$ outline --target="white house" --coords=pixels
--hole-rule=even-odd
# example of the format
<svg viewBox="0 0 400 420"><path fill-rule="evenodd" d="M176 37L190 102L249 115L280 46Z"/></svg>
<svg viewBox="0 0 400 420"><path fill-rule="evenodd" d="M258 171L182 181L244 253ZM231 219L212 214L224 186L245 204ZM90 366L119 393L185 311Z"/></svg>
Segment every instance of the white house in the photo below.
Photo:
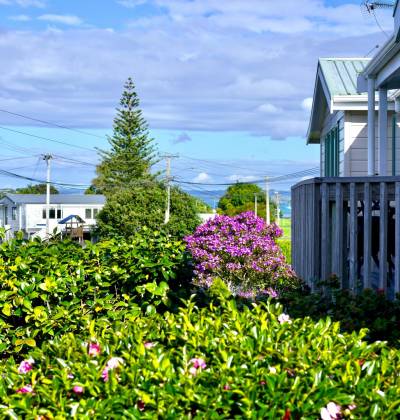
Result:
<svg viewBox="0 0 400 420"><path fill-rule="evenodd" d="M46 224L46 195L32 194L6 194L0 201L0 226L5 227L12 234L18 231L23 231L29 237L45 232ZM50 208L49 212L50 232L57 228L61 231L65 228L59 222L69 216L74 215L78 216L84 220L84 230L89 232L92 227L96 225L96 217L99 211L103 208L105 201L105 197L101 195L83 195L55 194L50 196Z"/></svg>
<svg viewBox="0 0 400 420"><path fill-rule="evenodd" d="M368 116L368 95L357 91L357 78L371 65L371 59L361 58L321 58L318 64L310 122L307 137L308 144L320 144L320 152L321 176L337 176L348 177L373 175L378 174L381 166L385 167L385 175L395 175L400 174L400 126L395 113L395 98L398 93L397 90L389 91L387 104L386 133L385 153L378 153L378 144L375 145L375 151L373 157L373 173L368 169L369 151L367 130ZM375 133L379 129L377 119L375 119Z"/></svg>

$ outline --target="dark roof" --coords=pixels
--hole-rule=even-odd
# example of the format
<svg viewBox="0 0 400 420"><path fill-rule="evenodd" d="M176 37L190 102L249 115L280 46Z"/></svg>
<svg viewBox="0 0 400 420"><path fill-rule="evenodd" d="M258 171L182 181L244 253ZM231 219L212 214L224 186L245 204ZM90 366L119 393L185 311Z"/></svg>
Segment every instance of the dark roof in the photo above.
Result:
<svg viewBox="0 0 400 420"><path fill-rule="evenodd" d="M78 215L70 215L66 217L57 223L62 224L66 224L66 223L75 219L77 222L81 223L85 223L85 221Z"/></svg>
<svg viewBox="0 0 400 420"><path fill-rule="evenodd" d="M50 204L69 204L71 205L76 204L100 205L105 203L105 197L102 195L89 195L67 194L52 194L50 197ZM6 194L4 198L1 201L5 198L9 199L16 204L46 204L46 194Z"/></svg>

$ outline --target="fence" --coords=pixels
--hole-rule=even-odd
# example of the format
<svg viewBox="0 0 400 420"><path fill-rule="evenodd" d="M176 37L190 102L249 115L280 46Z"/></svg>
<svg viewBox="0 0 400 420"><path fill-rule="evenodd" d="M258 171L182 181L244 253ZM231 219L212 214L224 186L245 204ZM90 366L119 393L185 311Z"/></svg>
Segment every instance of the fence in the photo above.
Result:
<svg viewBox="0 0 400 420"><path fill-rule="evenodd" d="M328 279L333 273L339 277L342 287L357 292L364 288L382 289L390 298L400 291L400 216L400 181L400 177L348 177L316 178L300 182L292 187L292 264L298 276L307 282L311 288L315 289L316 281Z"/></svg>

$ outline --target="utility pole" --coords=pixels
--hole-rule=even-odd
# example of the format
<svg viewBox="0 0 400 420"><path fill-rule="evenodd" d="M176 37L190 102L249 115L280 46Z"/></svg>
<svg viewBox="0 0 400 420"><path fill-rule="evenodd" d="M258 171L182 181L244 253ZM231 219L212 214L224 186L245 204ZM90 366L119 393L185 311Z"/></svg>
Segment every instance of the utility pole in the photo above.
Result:
<svg viewBox="0 0 400 420"><path fill-rule="evenodd" d="M270 225L270 206L269 189L269 178L267 177L265 178L266 186L266 224L269 225Z"/></svg>
<svg viewBox="0 0 400 420"><path fill-rule="evenodd" d="M276 223L279 227L280 223L280 199L279 192L277 191L275 192L276 196L276 207L277 205L276 214Z"/></svg>
<svg viewBox="0 0 400 420"><path fill-rule="evenodd" d="M45 154L42 159L46 161L47 168L46 187L46 236L49 236L50 230L49 221L50 201L50 185L51 167L50 162L53 156L49 154Z"/></svg>
<svg viewBox="0 0 400 420"><path fill-rule="evenodd" d="M258 214L258 200L257 193L254 193L254 211L256 218Z"/></svg>
<svg viewBox="0 0 400 420"><path fill-rule="evenodd" d="M165 212L164 225L168 223L170 219L170 215L171 193L171 160L172 158L176 158L179 156L177 155L168 154L162 157L166 159L166 173L167 193L167 197L166 208Z"/></svg>

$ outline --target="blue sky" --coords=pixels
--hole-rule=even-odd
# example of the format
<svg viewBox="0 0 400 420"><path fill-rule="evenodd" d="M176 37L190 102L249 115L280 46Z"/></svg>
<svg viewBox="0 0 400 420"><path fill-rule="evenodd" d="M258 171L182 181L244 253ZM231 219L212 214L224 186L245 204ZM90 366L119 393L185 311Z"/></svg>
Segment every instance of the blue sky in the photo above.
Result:
<svg viewBox="0 0 400 420"><path fill-rule="evenodd" d="M283 3L272 0L128 0L0 0L1 39L0 109L77 128L95 136L52 128L0 111L0 126L90 148L108 146L105 137L109 132L124 81L129 75L134 78L141 101L143 111L161 153L179 153L173 164L174 175L180 180L209 183L218 183L258 179L262 176L284 174L318 166L319 147L304 145L318 56L364 56L375 45L384 42L385 37L372 18L361 12L359 0L287 0ZM88 185L93 177L96 153L14 133L0 128L0 145L4 160L14 156L19 159L2 161L0 168L39 178L44 177L44 165L38 157L41 153L50 152L85 164L54 159L54 180ZM377 17L382 27L390 33L392 23L390 11L379 11ZM25 182L1 176L0 187L11 187ZM290 182L278 186L287 190Z"/></svg>

